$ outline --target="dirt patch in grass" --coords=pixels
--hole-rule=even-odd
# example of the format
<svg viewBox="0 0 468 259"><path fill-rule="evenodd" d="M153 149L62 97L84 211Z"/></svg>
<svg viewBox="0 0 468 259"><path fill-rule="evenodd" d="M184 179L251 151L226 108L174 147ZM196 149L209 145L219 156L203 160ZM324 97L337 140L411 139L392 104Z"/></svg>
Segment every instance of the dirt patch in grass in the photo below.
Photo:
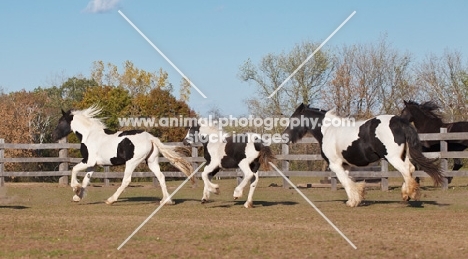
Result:
<svg viewBox="0 0 468 259"><path fill-rule="evenodd" d="M177 205L164 207L118 251L117 247L159 206L161 191L148 183L138 183L124 192L118 202L111 206L104 204L105 200L115 192L117 186L105 187L101 184L95 184L90 187L84 200L79 203L71 202L72 193L71 188L54 184L25 184L7 183L5 188L0 189L0 257L5 258L174 258L397 258L468 258L468 231L466 227L468 220L468 190L466 179L455 180L450 189L445 191L429 186L422 186L422 202L411 204L401 202L399 183L393 184L388 192L372 189L368 190L365 203L357 208L347 208L344 203L346 199L344 190L332 191L326 188L308 188L300 190L359 248L353 249L295 190L269 186L282 186L281 178L263 178L254 196L255 209L242 208L246 198L237 201L231 200L236 181L232 179L216 181L221 185L221 195L212 195L212 201L203 205L199 203L202 193L202 183L195 188L186 185L173 197ZM169 181L168 185L171 193L182 181ZM304 182L304 180L291 178L292 182Z"/></svg>

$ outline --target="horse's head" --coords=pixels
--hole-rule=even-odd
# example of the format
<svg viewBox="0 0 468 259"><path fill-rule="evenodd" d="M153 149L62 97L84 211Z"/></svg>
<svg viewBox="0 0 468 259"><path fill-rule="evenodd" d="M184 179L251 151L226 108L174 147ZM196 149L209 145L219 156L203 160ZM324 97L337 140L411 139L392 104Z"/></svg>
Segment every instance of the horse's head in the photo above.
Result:
<svg viewBox="0 0 468 259"><path fill-rule="evenodd" d="M62 110L62 117L59 119L58 124L52 134L53 141L57 141L68 135L72 132L71 125L74 115L71 114L71 110L70 110L66 112Z"/></svg>
<svg viewBox="0 0 468 259"><path fill-rule="evenodd" d="M313 134L315 138L319 137L320 133L320 126L325 115L326 111L319 109L315 108L311 108L307 105L303 104L299 105L289 119L289 123L286 129L284 130L283 135L286 134L288 137L289 141L294 143L301 139L309 130Z"/></svg>
<svg viewBox="0 0 468 259"><path fill-rule="evenodd" d="M404 101L405 108L401 111L400 117L401 117L409 121L409 122L413 122L414 120L413 110L415 109L419 109L416 107L419 107L419 104L415 102L410 100L411 101Z"/></svg>
<svg viewBox="0 0 468 259"><path fill-rule="evenodd" d="M192 124L189 128L188 126L188 130L187 134L184 139L183 142L184 145L191 145L194 143L198 142L198 138L200 130L200 124L199 126L198 122L195 122L193 126Z"/></svg>

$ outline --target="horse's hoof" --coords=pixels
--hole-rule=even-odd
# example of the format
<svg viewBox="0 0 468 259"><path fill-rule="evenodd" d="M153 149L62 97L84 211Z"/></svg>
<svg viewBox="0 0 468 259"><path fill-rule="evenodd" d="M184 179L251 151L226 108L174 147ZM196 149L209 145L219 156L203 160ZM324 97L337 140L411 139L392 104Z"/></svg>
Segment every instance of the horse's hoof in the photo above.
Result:
<svg viewBox="0 0 468 259"><path fill-rule="evenodd" d="M201 204L204 204L208 201L206 199L202 199L201 202Z"/></svg>
<svg viewBox="0 0 468 259"><path fill-rule="evenodd" d="M220 192L219 188L216 188L214 194L219 195L220 193Z"/></svg>
<svg viewBox="0 0 468 259"><path fill-rule="evenodd" d="M73 197L73 201L75 202L79 202L81 199L78 195L74 195Z"/></svg>
<svg viewBox="0 0 468 259"><path fill-rule="evenodd" d="M237 200L239 197L234 196L234 198L233 196L234 200Z"/></svg>
<svg viewBox="0 0 468 259"><path fill-rule="evenodd" d="M244 205L245 208L254 208L253 203L254 202L246 202Z"/></svg>
<svg viewBox="0 0 468 259"><path fill-rule="evenodd" d="M108 205L111 205L115 202L107 200L104 202Z"/></svg>
<svg viewBox="0 0 468 259"><path fill-rule="evenodd" d="M164 204L164 201L160 201L160 204L169 205L175 205L175 202L170 200L168 202L167 200Z"/></svg>
<svg viewBox="0 0 468 259"><path fill-rule="evenodd" d="M346 203L347 206L352 207L356 207L358 206L360 202L352 201L348 200Z"/></svg>

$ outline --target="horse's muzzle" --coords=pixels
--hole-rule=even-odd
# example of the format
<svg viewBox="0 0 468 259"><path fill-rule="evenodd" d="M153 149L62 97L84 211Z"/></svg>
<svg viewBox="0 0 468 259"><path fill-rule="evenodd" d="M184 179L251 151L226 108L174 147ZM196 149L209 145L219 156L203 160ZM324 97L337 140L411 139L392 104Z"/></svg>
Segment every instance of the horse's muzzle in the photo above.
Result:
<svg viewBox="0 0 468 259"><path fill-rule="evenodd" d="M192 142L190 139L186 138L183 140L183 144L186 146L189 146L193 143Z"/></svg>

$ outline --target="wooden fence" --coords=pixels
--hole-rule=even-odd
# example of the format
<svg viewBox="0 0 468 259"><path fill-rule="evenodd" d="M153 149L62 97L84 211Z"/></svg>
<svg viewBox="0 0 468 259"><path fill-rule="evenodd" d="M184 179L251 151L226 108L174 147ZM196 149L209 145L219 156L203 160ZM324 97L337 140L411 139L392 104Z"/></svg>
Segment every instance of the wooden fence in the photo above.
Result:
<svg viewBox="0 0 468 259"><path fill-rule="evenodd" d="M72 165L80 162L82 158L75 158L69 157L68 153L69 149L79 149L81 144L67 143L63 140L58 143L34 144L20 144L4 143L4 139L0 139L0 186L4 185L5 177L30 177L61 176L61 183L67 183L71 173L70 169ZM468 158L468 151L456 152L447 152L447 140L464 140L468 139L468 133L446 133L446 129L442 128L440 133L424 134L420 134L420 140L441 141L441 152L424 153L428 157L441 159L441 165L445 177L460 177L468 176L468 171L449 171L448 166L447 159L454 158ZM337 189L337 179L335 173L328 171L291 171L289 165L290 161L298 160L303 161L314 161L323 160L320 154L289 154L289 144L272 144L275 145L281 145L281 153L276 155L279 165L279 169L287 176L323 177L330 179L332 191ZM393 177L402 177L398 171L389 171L387 160L380 160L380 170L375 170L375 166L368 170L359 168L350 172L351 176L357 178L376 178L380 179L382 191L388 190L388 178ZM4 170L4 163L60 163L57 171L19 171L13 172ZM5 149L33 150L54 149L59 151L59 157L5 157ZM116 178L123 178L123 172L111 172L110 167L106 166L103 172L95 172L92 178L103 178L105 184L109 184L109 179ZM206 160L199 156L197 147L192 147L192 156L186 159L193 163L195 168ZM224 177L242 177L243 173L236 169L235 171L223 171L217 174L217 176ZM259 172L259 177L282 177L275 171L263 171ZM134 172L132 177L153 177L153 181L157 181L153 173L149 172ZM181 172L163 172L168 177L187 177ZM318 144L314 138L305 138L297 143L308 144ZM413 173L413 177L429 177L424 171L417 171ZM447 178L445 178L442 188L447 189L448 185ZM288 188L289 186L287 181L283 179L283 187ZM182 146L181 142L167 143L168 144ZM166 158L161 158L160 162L168 162ZM86 172L80 172L77 176L84 176ZM197 173L198 178L201 173Z"/></svg>

